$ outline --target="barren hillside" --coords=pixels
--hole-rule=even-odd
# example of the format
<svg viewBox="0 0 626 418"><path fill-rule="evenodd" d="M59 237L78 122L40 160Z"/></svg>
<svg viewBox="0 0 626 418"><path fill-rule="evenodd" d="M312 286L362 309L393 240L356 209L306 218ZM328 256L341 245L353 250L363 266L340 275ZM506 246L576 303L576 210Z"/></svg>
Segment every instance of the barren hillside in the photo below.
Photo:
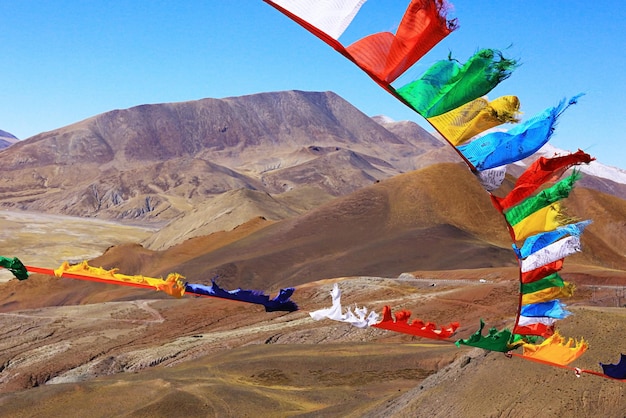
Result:
<svg viewBox="0 0 626 418"><path fill-rule="evenodd" d="M367 116L333 93L287 91L221 99L207 99L190 102L148 105L108 112L65 127L26 139L0 153L0 205L5 208L24 209L83 216L124 219L169 220L214 196L235 189L243 188L277 194L297 188L315 186L335 196L348 193L379 180L417 168L416 156L444 145L414 123L397 134Z"/></svg>

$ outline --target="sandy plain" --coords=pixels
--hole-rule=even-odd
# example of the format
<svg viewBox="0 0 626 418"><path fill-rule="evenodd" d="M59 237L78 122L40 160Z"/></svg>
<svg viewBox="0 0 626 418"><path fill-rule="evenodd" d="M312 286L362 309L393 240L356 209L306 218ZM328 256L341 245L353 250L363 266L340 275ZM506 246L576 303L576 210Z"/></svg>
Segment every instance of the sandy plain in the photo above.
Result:
<svg viewBox="0 0 626 418"><path fill-rule="evenodd" d="M84 218L33 212L0 210L0 255L7 257L18 257L24 264L47 268L57 268L64 260L73 263L96 257L103 253L108 247L128 242L140 242L154 233L158 225L147 227L121 223L91 218ZM0 268L0 283L12 279L12 274Z"/></svg>

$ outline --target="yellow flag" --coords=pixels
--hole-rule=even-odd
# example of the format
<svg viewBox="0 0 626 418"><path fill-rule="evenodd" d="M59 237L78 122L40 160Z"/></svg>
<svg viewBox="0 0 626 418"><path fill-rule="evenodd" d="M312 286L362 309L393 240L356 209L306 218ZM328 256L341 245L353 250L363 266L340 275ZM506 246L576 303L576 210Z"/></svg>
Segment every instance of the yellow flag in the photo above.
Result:
<svg viewBox="0 0 626 418"><path fill-rule="evenodd" d="M502 96L490 102L483 98L476 99L462 106L438 116L428 118L428 120L451 144L457 146L477 135L496 126L506 123L515 123L519 121L517 117L519 114L519 99L515 96Z"/></svg>
<svg viewBox="0 0 626 418"><path fill-rule="evenodd" d="M538 303L544 302L565 297L572 297L574 290L574 285L568 282L564 282L564 287L552 287L544 289L534 292L522 295L522 305Z"/></svg>
<svg viewBox="0 0 626 418"><path fill-rule="evenodd" d="M165 280L161 278L153 278L140 275L129 276L117 273L118 269L107 270L100 267L93 267L88 265L87 260L78 264L70 265L66 261L58 268L54 270L55 276L60 277L66 272L75 273L82 275L111 281L115 281L123 283L130 283L154 287L158 291L162 291L170 295L178 298L182 297L185 291L185 286L183 281L184 277L177 273L170 273Z"/></svg>
<svg viewBox="0 0 626 418"><path fill-rule="evenodd" d="M582 338L579 342L571 338L566 341L557 331L551 336L538 345L528 344L523 344L523 357L527 357L535 360L544 361L561 365L566 365L572 362L581 356L588 349L588 345Z"/></svg>
<svg viewBox="0 0 626 418"><path fill-rule="evenodd" d="M530 236L543 232L551 231L562 225L561 224L561 207L560 203L556 202L533 213L516 224L512 226L514 231L516 241L523 240Z"/></svg>

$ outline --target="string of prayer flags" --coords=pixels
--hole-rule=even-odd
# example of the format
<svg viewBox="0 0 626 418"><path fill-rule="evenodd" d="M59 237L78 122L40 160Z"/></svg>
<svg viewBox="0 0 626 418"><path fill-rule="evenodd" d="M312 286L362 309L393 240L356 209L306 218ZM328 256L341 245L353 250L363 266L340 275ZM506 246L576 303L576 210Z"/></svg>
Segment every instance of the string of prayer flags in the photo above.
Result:
<svg viewBox="0 0 626 418"><path fill-rule="evenodd" d="M485 95L502 81L510 76L517 64L515 60L504 58L500 51L492 49L482 49L477 52L463 65L450 57L446 60L439 61L432 66L418 79L396 90L397 94L422 116L427 119L449 112Z"/></svg>
<svg viewBox="0 0 626 418"><path fill-rule="evenodd" d="M212 279L212 284L208 286L200 284L185 284L185 291L192 294L206 296L215 297L243 302L264 305L266 312L281 311L292 312L298 310L297 304L289 299L296 289L292 288L280 289L279 294L270 300L270 297L261 291L255 290L245 290L240 288L233 290L225 290L219 287L214 279Z"/></svg>
<svg viewBox="0 0 626 418"><path fill-rule="evenodd" d="M22 262L16 257L11 258L7 257L0 256L0 266L8 270L19 280L26 280L28 277L28 272L26 268Z"/></svg>
<svg viewBox="0 0 626 418"><path fill-rule="evenodd" d="M606 364L600 363L601 368L602 367L604 374L615 379L626 379L626 354L621 353L619 362L615 364Z"/></svg>
<svg viewBox="0 0 626 418"><path fill-rule="evenodd" d="M329 308L325 308L308 313L313 319L318 321L324 319L328 319L336 321L348 323L359 328L363 328L371 326L379 321L379 315L375 312L371 310L368 314L368 309L365 307L360 308L356 307L354 313L349 307L345 313L341 304L341 292L336 282L331 291L332 306Z"/></svg>
<svg viewBox="0 0 626 418"><path fill-rule="evenodd" d="M588 345L582 338L579 342L571 338L565 340L557 331L554 334L539 344L523 344L523 357L530 359L561 365L568 365L582 355L588 349Z"/></svg>
<svg viewBox="0 0 626 418"><path fill-rule="evenodd" d="M456 346L464 345L481 348L492 351L507 352L513 349L517 346L521 344L521 342L514 342L512 332L508 329L504 329L499 331L494 327L490 328L487 335L483 335L483 329L485 325L484 321L481 318L479 329L467 339L460 339L455 342Z"/></svg>

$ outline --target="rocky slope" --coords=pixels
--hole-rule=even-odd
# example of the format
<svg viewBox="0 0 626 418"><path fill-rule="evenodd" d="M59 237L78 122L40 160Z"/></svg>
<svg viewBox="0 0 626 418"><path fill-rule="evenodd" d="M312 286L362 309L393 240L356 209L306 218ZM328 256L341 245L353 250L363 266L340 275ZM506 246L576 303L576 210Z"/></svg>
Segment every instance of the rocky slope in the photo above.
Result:
<svg viewBox="0 0 626 418"><path fill-rule="evenodd" d="M460 164L440 164L397 176L330 201L304 213L281 220L257 219L254 232L233 242L224 239L222 234L194 238L184 241L174 231L185 231L191 220L211 219L225 212L220 208L199 213L178 227L175 220L150 242L161 245L158 251L136 245L111 249L95 261L106 267L119 267L132 273L164 275L174 270L199 283L207 283L216 275L228 286L236 286L277 289L282 286L291 286L331 277L366 275L392 277L407 271L458 268L502 267L518 265L510 248L510 238L501 216L492 206L484 192L469 172ZM626 269L626 257L618 250L625 247L626 226L623 221L626 204L623 200L588 189L578 188L564 202L570 217L595 220L583 235L583 252L571 257L576 263L620 269Z"/></svg>
<svg viewBox="0 0 626 418"><path fill-rule="evenodd" d="M19 140L15 136L5 131L1 130L0 131L0 149L6 148L16 143Z"/></svg>
<svg viewBox="0 0 626 418"><path fill-rule="evenodd" d="M275 416L277 412L286 416L469 416L566 416L578 413L620 416L626 395L621 383L586 375L577 379L571 372L485 352L373 329L362 330L330 321L312 321L306 312L329 306L328 292L335 281L341 285L344 306L357 305L380 311L384 305L412 310L414 317L442 324L460 321L459 338L473 334L480 318L499 328L510 325L517 309L517 270L505 242L509 239L471 175L459 164L441 164L392 178L282 220L255 219L230 230L193 238L162 251L153 252L136 244L115 246L91 263L144 274L184 269L193 283L217 270L211 260L230 257L235 272L256 272L230 276L222 266L220 284L228 288L235 276L256 288L270 290L284 284L298 284L294 299L302 309L294 313L264 313L262 308L209 298L174 299L151 291L35 275L23 282L13 280L1 286L0 403L5 417L42 415L89 416L164 416L183 413L187 416ZM564 335L588 339L592 348L575 366L598 370L597 362L617 362L624 312L615 306L615 291L626 286L625 272L591 265L597 261L620 263L619 253L600 250L620 243L603 237L603 231L621 216L619 199L580 188L567 202L572 208L587 211L592 200L605 212L585 235L594 238L592 255L569 259L563 276L577 284L576 297L569 304L575 315L561 323ZM263 208L268 201L250 196ZM396 276L388 273L404 270L413 273ZM472 192L462 199L457 199L461 190Z"/></svg>
<svg viewBox="0 0 626 418"><path fill-rule="evenodd" d="M362 113L335 94L291 91L220 99L207 99L191 102L139 106L131 109L111 111L63 128L31 137L0 153L0 206L74 215L110 218L167 220L212 197L233 189L243 188L275 194L311 184L334 196L349 193L365 185L419 167L415 157L444 145L413 123L395 133Z"/></svg>
<svg viewBox="0 0 626 418"><path fill-rule="evenodd" d="M24 141L0 153L2 206L103 217L170 222L146 241L114 245L89 263L126 273L160 276L176 270L193 283L207 283L216 275L223 288L256 288L275 294L280 287L297 286L294 298L302 310L292 313L265 313L261 307L208 298L175 299L154 291L36 275L0 284L0 407L4 416L277 416L575 416L622 416L626 394L622 383L591 376L574 377L571 372L479 350L372 329L358 329L330 321L312 321L307 312L330 305L329 291L335 281L341 285L344 306L366 306L379 312L384 305L411 310L414 317L444 325L456 320L462 323L455 338L466 338L476 330L480 318L498 329L512 324L518 305L517 265L503 221L471 173L433 138L413 139L421 131L413 124L366 117L331 93L283 92L228 99L148 106L112 112ZM622 342L626 282L624 248L626 205L621 198L579 186L565 202L569 216L595 220L583 236L583 253L568 258L563 276L577 285L576 295L568 304L575 315L559 323L565 336L584 337L592 347L574 366L598 370L598 362L617 362ZM45 230L46 223L37 224L43 252L76 247L88 237L97 241L103 222L94 222L87 233L68 222L68 226ZM147 231L115 226L116 233L144 237ZM54 242L67 242L67 247L44 247L47 235L54 235ZM499 193L511 189L512 172Z"/></svg>

